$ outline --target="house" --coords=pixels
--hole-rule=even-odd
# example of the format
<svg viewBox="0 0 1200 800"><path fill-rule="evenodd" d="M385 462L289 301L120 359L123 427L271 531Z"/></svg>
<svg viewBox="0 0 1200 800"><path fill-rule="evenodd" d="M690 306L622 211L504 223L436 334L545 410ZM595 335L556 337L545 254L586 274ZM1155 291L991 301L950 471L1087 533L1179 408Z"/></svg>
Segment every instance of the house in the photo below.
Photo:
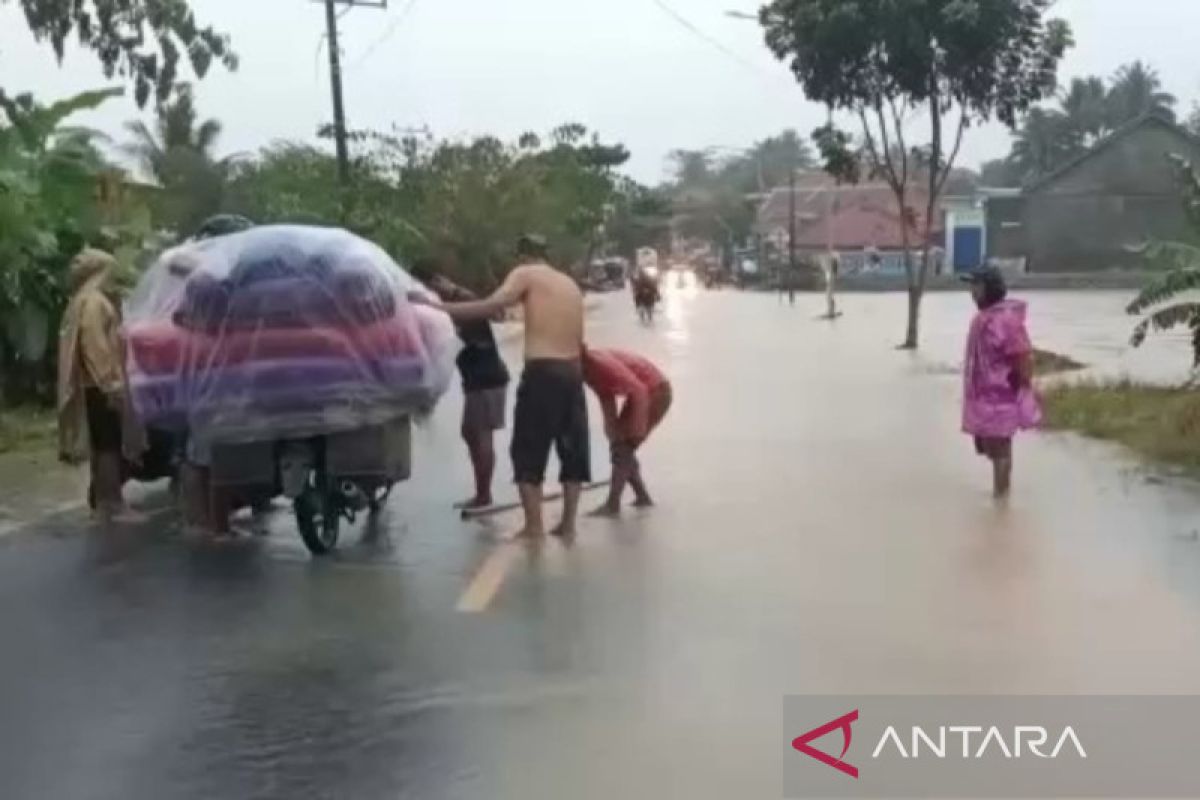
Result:
<svg viewBox="0 0 1200 800"><path fill-rule="evenodd" d="M800 176L795 187L795 246L801 257L823 254L831 250L839 254L843 271L850 272L866 269L898 273L903 271L904 225L893 190L885 183L838 185L827 175L820 173ZM759 209L754 230L782 259L787 257L789 237L789 214L792 204L788 186L771 190ZM920 251L928 191L915 185L910 189L908 242L910 251ZM942 237L941 214L932 233L939 244Z"/></svg>
<svg viewBox="0 0 1200 800"><path fill-rule="evenodd" d="M1200 141L1167 119L1151 114L1131 121L1076 159L1016 194L1001 194L986 198L986 240L989 261L1020 263L1026 271L1047 273L1093 271L1141 267L1139 249L1148 239L1181 237L1187 230L1175 171L1169 157L1175 153L1190 160L1200 158Z"/></svg>

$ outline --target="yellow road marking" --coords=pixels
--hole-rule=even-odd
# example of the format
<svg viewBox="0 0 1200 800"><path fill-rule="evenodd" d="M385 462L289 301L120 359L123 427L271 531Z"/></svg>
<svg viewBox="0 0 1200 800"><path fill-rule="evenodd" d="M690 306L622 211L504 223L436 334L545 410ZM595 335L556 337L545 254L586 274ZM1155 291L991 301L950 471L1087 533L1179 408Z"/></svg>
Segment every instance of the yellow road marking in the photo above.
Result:
<svg viewBox="0 0 1200 800"><path fill-rule="evenodd" d="M481 566L459 600L456 609L462 613L479 613L486 611L501 588L518 555L519 545L512 543L503 543L493 550Z"/></svg>

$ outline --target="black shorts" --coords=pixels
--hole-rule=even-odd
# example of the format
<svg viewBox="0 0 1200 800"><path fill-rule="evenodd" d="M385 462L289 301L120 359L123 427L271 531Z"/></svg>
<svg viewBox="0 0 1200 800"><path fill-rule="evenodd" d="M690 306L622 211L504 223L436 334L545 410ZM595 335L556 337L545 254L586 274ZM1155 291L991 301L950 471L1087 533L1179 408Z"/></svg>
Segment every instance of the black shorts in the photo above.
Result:
<svg viewBox="0 0 1200 800"><path fill-rule="evenodd" d="M86 413L90 447L94 452L117 453L122 452L122 439L121 416L112 406L103 391L94 387L85 387L85 396Z"/></svg>
<svg viewBox="0 0 1200 800"><path fill-rule="evenodd" d="M535 359L526 363L517 393L511 454L516 482L540 485L544 480L551 446L555 447L560 463L560 480L565 483L583 483L591 481L588 416L580 363L576 360L550 359Z"/></svg>
<svg viewBox="0 0 1200 800"><path fill-rule="evenodd" d="M1012 457L1012 437L987 437L975 436L974 440L975 450L977 454L993 460Z"/></svg>

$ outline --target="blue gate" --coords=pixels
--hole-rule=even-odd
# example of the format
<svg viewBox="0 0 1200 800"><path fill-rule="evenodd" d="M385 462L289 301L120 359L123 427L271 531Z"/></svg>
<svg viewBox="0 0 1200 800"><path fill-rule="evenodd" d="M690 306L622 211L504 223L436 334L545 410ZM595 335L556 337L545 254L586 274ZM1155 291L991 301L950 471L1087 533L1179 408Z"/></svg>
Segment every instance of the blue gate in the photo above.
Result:
<svg viewBox="0 0 1200 800"><path fill-rule="evenodd" d="M972 270L980 266L983 260L982 246L983 242L982 227L956 227L953 234L953 267L956 272Z"/></svg>

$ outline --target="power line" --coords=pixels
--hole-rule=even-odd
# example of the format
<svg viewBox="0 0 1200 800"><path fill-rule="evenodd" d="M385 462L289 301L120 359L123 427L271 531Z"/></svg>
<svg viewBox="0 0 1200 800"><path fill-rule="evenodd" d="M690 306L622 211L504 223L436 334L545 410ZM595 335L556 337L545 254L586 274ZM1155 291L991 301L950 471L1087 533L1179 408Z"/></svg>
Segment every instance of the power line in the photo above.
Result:
<svg viewBox="0 0 1200 800"><path fill-rule="evenodd" d="M356 69L372 56L376 51L392 37L403 21L414 8L418 0L408 0L407 4L392 21L386 30L365 50L363 54L350 65L349 69Z"/></svg>
<svg viewBox="0 0 1200 800"><path fill-rule="evenodd" d="M656 5L676 22L694 35L746 68L750 69L763 75L761 68L727 47L722 43L702 30L674 9L663 0L652 0Z"/></svg>
<svg viewBox="0 0 1200 800"><path fill-rule="evenodd" d="M318 81L320 78L320 57L327 37L326 33L322 32L319 37L314 56L314 81Z"/></svg>

